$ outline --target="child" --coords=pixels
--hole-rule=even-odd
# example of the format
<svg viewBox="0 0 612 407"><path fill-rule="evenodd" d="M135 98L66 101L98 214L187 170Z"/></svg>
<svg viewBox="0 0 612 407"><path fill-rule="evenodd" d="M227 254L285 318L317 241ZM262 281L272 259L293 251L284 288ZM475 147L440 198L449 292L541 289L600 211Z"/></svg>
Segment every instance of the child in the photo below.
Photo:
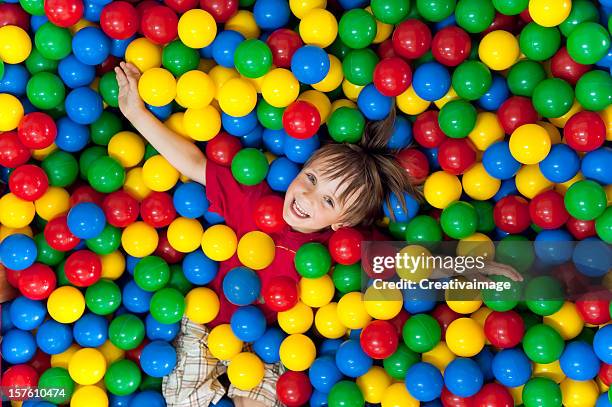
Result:
<svg viewBox="0 0 612 407"><path fill-rule="evenodd" d="M316 151L290 185L284 197L283 217L288 226L280 232L271 234L276 246L275 258L270 266L258 272L264 290L272 277L284 275L297 281L298 277L293 264L294 252L305 242L326 242L333 231L343 227L366 225L379 218L382 206L391 193L402 198L404 192L414 193L414 187L392 153L386 147L394 122L394 114L389 119L368 125L362 144L328 144ZM194 181L205 185L211 211L219 213L239 237L248 232L256 229L250 210L259 198L272 192L265 183L254 186L244 186L237 183L228 169L207 160L198 146L167 128L146 109L138 93L139 70L130 64L122 63L115 69L119 86L119 107L129 121L177 170ZM226 393L218 379L226 370L225 365L211 356L206 344L209 329L183 319L181 334L175 343L179 354L176 370L163 383L164 394L169 406L205 406L218 401ZM282 368L278 365L267 365L264 381L251 392L229 387L229 395L238 406L280 406L275 394L275 383ZM220 295L221 307L219 314L209 327L228 322L235 307L226 301L222 293L222 283L225 273L240 264L236 256L221 264L216 279L209 285ZM510 270L502 266L488 271L497 274L509 274ZM275 314L262 306L268 320L274 320Z"/></svg>

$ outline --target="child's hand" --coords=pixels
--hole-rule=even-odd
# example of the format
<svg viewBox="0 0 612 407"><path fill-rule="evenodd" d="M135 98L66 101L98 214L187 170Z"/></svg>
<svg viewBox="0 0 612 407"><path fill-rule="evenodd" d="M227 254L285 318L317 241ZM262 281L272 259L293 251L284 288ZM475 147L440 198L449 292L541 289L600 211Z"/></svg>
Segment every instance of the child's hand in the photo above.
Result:
<svg viewBox="0 0 612 407"><path fill-rule="evenodd" d="M481 274L488 276L494 275L503 276L508 278L514 281L523 281L523 276L511 266L505 264L494 262L487 262L485 268L481 270Z"/></svg>
<svg viewBox="0 0 612 407"><path fill-rule="evenodd" d="M138 82L141 74L137 68L132 63L121 62L119 67L115 68L116 77L119 87L118 103L120 109L124 116L130 120L141 111L145 109L143 101L138 92Z"/></svg>
<svg viewBox="0 0 612 407"><path fill-rule="evenodd" d="M17 290L9 284L6 278L6 272L4 267L0 266L0 303L8 301L16 297L18 294Z"/></svg>

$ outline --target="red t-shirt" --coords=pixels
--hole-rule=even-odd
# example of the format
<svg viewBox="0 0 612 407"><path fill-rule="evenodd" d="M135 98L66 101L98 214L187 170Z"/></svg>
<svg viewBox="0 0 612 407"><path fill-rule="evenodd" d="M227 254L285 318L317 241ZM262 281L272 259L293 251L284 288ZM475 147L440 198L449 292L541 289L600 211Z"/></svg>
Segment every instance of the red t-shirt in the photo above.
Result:
<svg viewBox="0 0 612 407"><path fill-rule="evenodd" d="M206 193L210 204L209 211L215 212L224 217L226 224L233 229L239 239L246 233L258 229L253 219L252 213L258 198L274 193L265 182L252 186L245 186L237 183L230 170L209 160L206 165ZM287 226L284 230L269 235L274 240L276 248L274 259L271 265L264 269L257 271L262 288L275 276L287 276L298 282L299 276L294 265L294 254L300 246L308 242L326 243L332 234L331 229L314 233L303 233L292 230ZM213 326L229 322L232 314L238 307L230 303L223 294L222 284L225 276L229 270L242 265L238 259L237 253L228 260L220 263L218 273L214 280L210 283L210 287L217 292L221 305L218 316L208 325ZM276 313L269 309L263 304L258 304L270 322L276 319Z"/></svg>

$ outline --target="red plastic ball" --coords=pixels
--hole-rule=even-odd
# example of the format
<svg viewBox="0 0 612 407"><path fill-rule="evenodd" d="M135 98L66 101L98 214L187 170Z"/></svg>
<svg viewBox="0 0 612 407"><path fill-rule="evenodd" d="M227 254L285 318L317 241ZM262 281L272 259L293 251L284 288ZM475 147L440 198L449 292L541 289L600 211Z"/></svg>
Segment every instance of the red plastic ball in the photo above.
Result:
<svg viewBox="0 0 612 407"><path fill-rule="evenodd" d="M94 203L99 206L101 206L104 198L104 194L94 190L93 188L88 185L80 185L73 191L70 197L70 206L72 207L80 203L85 202L89 202Z"/></svg>
<svg viewBox="0 0 612 407"><path fill-rule="evenodd" d="M580 152L587 152L592 151L602 146L606 138L606 126L604 122L597 113L588 111L583 111L575 114L568 120L563 130L563 132L567 145L573 149Z"/></svg>
<svg viewBox="0 0 612 407"><path fill-rule="evenodd" d="M312 387L308 377L304 372L291 371L287 371L278 378L276 385L276 393L279 401L288 407L296 407L306 405L312 393Z"/></svg>
<svg viewBox="0 0 612 407"><path fill-rule="evenodd" d="M26 31L28 31L30 27L30 16L21 8L19 4L8 3L0 4L0 27L8 25L12 25L20 27Z"/></svg>
<svg viewBox="0 0 612 407"><path fill-rule="evenodd" d="M572 234L572 236L578 240L582 240L596 235L595 224L594 220L590 220L586 221L584 220L579 220L571 216L570 216L566 223L566 227L568 231Z"/></svg>
<svg viewBox="0 0 612 407"><path fill-rule="evenodd" d="M107 222L113 226L123 228L135 222L139 214L139 206L138 201L126 192L121 190L112 193L106 196L102 204L102 208L105 214Z"/></svg>
<svg viewBox="0 0 612 407"><path fill-rule="evenodd" d="M393 42L391 38L388 38L379 45L377 50L377 54L381 60L387 58L396 57L397 55L394 50L393 46Z"/></svg>
<svg viewBox="0 0 612 407"><path fill-rule="evenodd" d="M397 350L398 344L398 338L397 331L394 325L387 321L377 320L368 324L362 331L360 335L360 343L363 350L367 355L375 359L384 359L392 355Z"/></svg>
<svg viewBox="0 0 612 407"><path fill-rule="evenodd" d="M88 250L80 250L71 254L66 260L64 265L64 269L67 279L73 284L78 287L87 287L95 283L100 279L102 271L102 266L100 258L94 253Z"/></svg>
<svg viewBox="0 0 612 407"><path fill-rule="evenodd" d="M379 242L375 245L364 245L362 256L362 268L368 277L383 280L389 279L396 275L396 270L394 264L381 264L382 270L378 267L375 270L374 266L376 257L394 257L398 251L396 247L391 242Z"/></svg>
<svg viewBox="0 0 612 407"><path fill-rule="evenodd" d="M449 325L455 320L463 316L453 310L446 304L442 303L437 305L431 312L431 316L437 321L441 328L442 334L442 339L444 339L446 331Z"/></svg>
<svg viewBox="0 0 612 407"><path fill-rule="evenodd" d="M146 11L153 7L160 5L156 0L145 0L140 2L134 2L138 4L136 4L136 11L138 15L139 21L143 18L142 17ZM139 25L139 30L138 32L142 34L142 26ZM134 1L129 1L132 2Z"/></svg>
<svg viewBox="0 0 612 407"><path fill-rule="evenodd" d="M519 14L519 16L523 22L524 21L526 24L532 22L533 20L529 12L529 10L530 9L526 8Z"/></svg>
<svg viewBox="0 0 612 407"><path fill-rule="evenodd" d="M114 39L121 40L129 38L137 32L139 27L139 16L134 6L128 2L122 1L114 1L114 2L107 4L102 10L100 17L100 25L105 34Z"/></svg>
<svg viewBox="0 0 612 407"><path fill-rule="evenodd" d="M497 383L488 383L482 387L482 388L477 394L473 396L473 407L514 407L514 399L507 389L503 386Z"/></svg>
<svg viewBox="0 0 612 407"><path fill-rule="evenodd" d="M37 371L31 366L24 364L18 364L20 365L15 365L7 369L3 374L1 380L1 386L6 389L10 387L24 389L32 388L33 390L37 386L39 377ZM19 400L24 399L21 397L15 397L14 400Z"/></svg>
<svg viewBox="0 0 612 407"><path fill-rule="evenodd" d="M271 33L266 42L272 52L273 62L274 65L280 68L290 68L292 56L299 48L303 46L303 43L299 34L294 31L283 28L275 30Z"/></svg>
<svg viewBox="0 0 612 407"><path fill-rule="evenodd" d="M165 261L170 264L175 264L180 262L184 259L185 254L174 249L170 244L168 240L166 230L159 233L158 247L155 250L154 255L161 257Z"/></svg>
<svg viewBox="0 0 612 407"><path fill-rule="evenodd" d="M34 368L39 375L43 373L48 369L51 368L51 355L45 353L38 348L32 359L27 363Z"/></svg>
<svg viewBox="0 0 612 407"><path fill-rule="evenodd" d="M402 308L398 314L396 316L389 320L389 321L394 327L398 336L402 335L403 327L406 322L410 317L410 315L406 310Z"/></svg>
<svg viewBox="0 0 612 407"><path fill-rule="evenodd" d="M256 203L253 212L253 219L257 227L262 231L266 233L274 233L279 232L284 229L287 225L283 218L284 199L275 195L268 195L259 199Z"/></svg>
<svg viewBox="0 0 612 407"><path fill-rule="evenodd" d="M80 243L80 239L73 234L69 229L67 223L67 216L63 215L53 219L46 224L44 230L44 236L47 242L53 249L61 251L68 251L73 249Z"/></svg>
<svg viewBox="0 0 612 407"><path fill-rule="evenodd" d="M512 134L515 129L525 124L531 124L536 123L539 117L538 114L529 98L518 96L513 96L504 101L497 112L498 120L506 134Z"/></svg>
<svg viewBox="0 0 612 407"><path fill-rule="evenodd" d="M492 22L487 29L483 31L481 35L485 35L490 32L498 30L502 30L514 33L519 29L519 22L516 16L508 16L497 12Z"/></svg>
<svg viewBox="0 0 612 407"><path fill-rule="evenodd" d="M476 151L473 147L472 142L465 138L459 139L447 138L438 146L438 162L443 170L451 174L458 175L462 174L472 166L476 161Z"/></svg>
<svg viewBox="0 0 612 407"><path fill-rule="evenodd" d="M522 197L514 195L510 195L503 198L495 204L493 216L494 215L495 224L502 230L512 234L519 234L530 226L530 215L528 202Z"/></svg>
<svg viewBox="0 0 612 407"><path fill-rule="evenodd" d="M397 159L400 164L405 170L412 183L417 185L423 183L429 174L429 163L424 153L414 148L408 148L400 151L396 156Z"/></svg>
<svg viewBox="0 0 612 407"><path fill-rule="evenodd" d="M438 122L438 111L433 110L429 110L424 112L417 117L413 124L413 136L415 141L421 146L427 148L433 148L437 147L447 138L440 128Z"/></svg>
<svg viewBox="0 0 612 407"><path fill-rule="evenodd" d="M279 312L285 311L292 308L298 302L298 288L296 282L288 276L277 276L270 279L267 284L264 284L262 291L262 296L267 307L274 311Z"/></svg>
<svg viewBox="0 0 612 407"><path fill-rule="evenodd" d="M67 28L77 23L83 15L84 9L84 3L80 0L45 0L44 5L45 14L51 23L61 27Z"/></svg>
<svg viewBox="0 0 612 407"><path fill-rule="evenodd" d="M5 273L7 282L14 288L18 288L20 278L23 270L16 270L5 268Z"/></svg>
<svg viewBox="0 0 612 407"><path fill-rule="evenodd" d="M398 57L390 57L382 60L376 65L373 76L373 82L377 90L385 96L394 97L399 95L406 91L412 82L412 72L410 66L402 59Z"/></svg>
<svg viewBox="0 0 612 407"><path fill-rule="evenodd" d="M32 112L23 116L18 126L17 133L19 138L23 145L31 149L43 149L51 145L55 141L57 134L57 128L53 119L47 114L40 112Z"/></svg>
<svg viewBox="0 0 612 407"><path fill-rule="evenodd" d="M11 131L0 134L0 165L9 168L15 168L26 163L30 159L31 153L29 149L21 143L15 131Z"/></svg>
<svg viewBox="0 0 612 407"><path fill-rule="evenodd" d="M164 6L155 6L146 9L143 13L140 22L140 29L145 37L155 44L164 45L170 42L176 38L178 33L178 18L176 14L171 8Z"/></svg>
<svg viewBox="0 0 612 407"><path fill-rule="evenodd" d="M552 76L562 79L574 86L575 86L578 80L582 75L591 70L591 65L587 65L581 64L575 61L570 57L566 47L564 46L558 50L554 56L550 60L550 67Z"/></svg>
<svg viewBox="0 0 612 407"><path fill-rule="evenodd" d="M567 222L569 215L565 207L563 196L553 190L549 190L539 194L533 198L529 204L530 215L533 222L538 226L544 229L556 229L561 227Z"/></svg>
<svg viewBox="0 0 612 407"><path fill-rule="evenodd" d="M599 294L586 294L577 300L575 304L578 312L584 322L593 325L600 325L609 322L611 318L610 311L610 295L605 295L601 293Z"/></svg>
<svg viewBox="0 0 612 407"><path fill-rule="evenodd" d="M57 280L54 271L47 265L40 263L35 263L26 269L24 273L21 273L18 282L18 288L22 295L33 300L42 300L48 298L52 291L56 288Z"/></svg>
<svg viewBox="0 0 612 407"><path fill-rule="evenodd" d="M432 40L432 54L435 59L442 64L448 66L457 66L469 56L471 49L471 40L468 34L461 28L454 26L449 26L442 29L435 34Z"/></svg>
<svg viewBox="0 0 612 407"><path fill-rule="evenodd" d="M289 136L299 139L306 139L315 135L319 128L321 123L321 119L320 114L315 106L309 102L299 100L290 104L285 110L282 117L282 121L283 127Z"/></svg>
<svg viewBox="0 0 612 407"><path fill-rule="evenodd" d="M165 4L179 14L185 13L187 11L198 7L200 1L196 0L164 0Z"/></svg>
<svg viewBox="0 0 612 407"><path fill-rule="evenodd" d="M206 144L206 154L207 158L222 166L230 166L233 159L242 146L238 138L230 135L224 132L221 132Z"/></svg>
<svg viewBox="0 0 612 407"><path fill-rule="evenodd" d="M345 265L349 265L358 262L361 258L361 243L364 239L363 235L360 232L353 228L344 227L346 228L341 228L334 232L329 240L329 249L332 259L337 263Z"/></svg>
<svg viewBox="0 0 612 407"><path fill-rule="evenodd" d="M610 386L612 383L612 364L610 364L602 363L599 370L598 376L601 380L606 386Z"/></svg>
<svg viewBox="0 0 612 407"><path fill-rule="evenodd" d="M456 395L449 391L445 386L442 390L441 397L440 395L440 400L442 403L443 407L472 407L473 403L473 397L464 398Z"/></svg>
<svg viewBox="0 0 612 407"><path fill-rule="evenodd" d="M34 165L22 165L14 170L9 177L9 187L12 193L23 200L30 201L34 201L42 197L49 187L48 177L42 168Z"/></svg>
<svg viewBox="0 0 612 407"><path fill-rule="evenodd" d="M228 20L235 14L238 12L239 2L238 0L200 0L200 7L205 10L209 12L213 17L217 23L224 23Z"/></svg>
<svg viewBox="0 0 612 407"><path fill-rule="evenodd" d="M171 195L167 193L154 191L141 201L140 214L143 221L148 224L156 228L168 226L176 216L176 212L173 204Z"/></svg>
<svg viewBox="0 0 612 407"><path fill-rule="evenodd" d="M393 48L396 54L404 58L411 59L415 59L420 57L426 53L429 49L432 41L431 31L427 25L421 21L414 19L410 19L403 22L397 26L392 36Z"/></svg>
<svg viewBox="0 0 612 407"><path fill-rule="evenodd" d="M504 349L517 346L521 341L524 335L525 328L524 323L519 314L511 310L510 311L502 312L494 311L485 319L484 330L486 338L490 341L493 346Z"/></svg>
<svg viewBox="0 0 612 407"><path fill-rule="evenodd" d="M146 338L145 337L138 347L134 348L135 349L127 350L125 353L125 358L132 361L137 364L140 369L140 359L143 349L150 341Z"/></svg>

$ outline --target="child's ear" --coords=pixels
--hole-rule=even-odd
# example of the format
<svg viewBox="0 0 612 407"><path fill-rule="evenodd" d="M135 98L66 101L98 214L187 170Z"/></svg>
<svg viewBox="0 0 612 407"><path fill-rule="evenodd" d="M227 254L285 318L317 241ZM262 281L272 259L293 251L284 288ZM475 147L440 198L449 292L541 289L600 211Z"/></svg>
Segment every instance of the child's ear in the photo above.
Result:
<svg viewBox="0 0 612 407"><path fill-rule="evenodd" d="M341 228L345 226L341 223L335 223L331 225L331 229L334 231L336 231Z"/></svg>

